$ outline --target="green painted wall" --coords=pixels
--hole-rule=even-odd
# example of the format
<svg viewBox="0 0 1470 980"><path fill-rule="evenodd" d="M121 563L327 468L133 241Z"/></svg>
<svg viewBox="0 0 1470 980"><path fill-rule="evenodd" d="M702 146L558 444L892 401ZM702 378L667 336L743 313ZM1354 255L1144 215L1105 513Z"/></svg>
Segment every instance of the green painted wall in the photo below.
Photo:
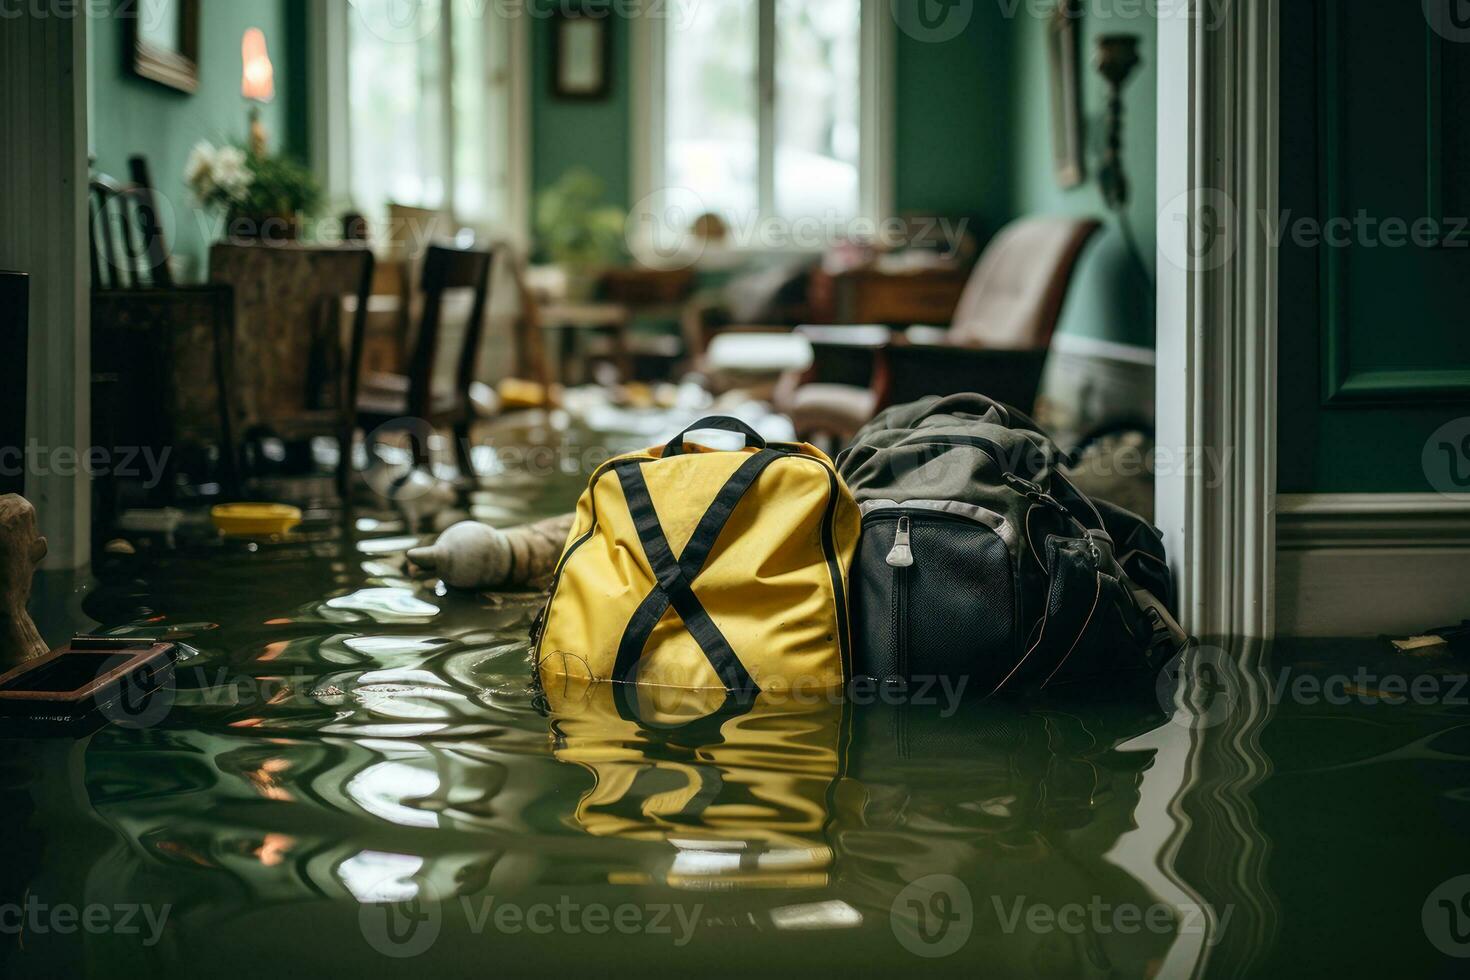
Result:
<svg viewBox="0 0 1470 980"><path fill-rule="evenodd" d="M1456 248L1437 247L1390 230L1389 221L1410 227L1433 214L1429 202L1429 162L1438 157L1462 191L1470 170L1470 150L1430 154L1431 134L1447 134L1446 127L1429 123L1429 53L1439 37L1429 30L1419 5L1349 5L1343 0L1321 0L1282 7L1281 209L1289 214L1281 249L1279 339L1280 384L1279 487L1283 492L1427 492L1434 488L1422 462L1426 444L1442 425L1470 415L1470 342L1465 331L1470 242ZM1470 79L1470 52L1465 44L1443 44L1445 111L1465 113L1462 95ZM1372 398L1344 397L1337 389L1342 378L1352 387L1376 379L1393 383ZM1337 229L1319 239L1309 233L1338 220ZM1389 72L1358 70L1368 64L1393 65Z"/></svg>
<svg viewBox="0 0 1470 980"><path fill-rule="evenodd" d="M990 233L1009 216L1010 160L996 136L1010 126L1010 45L1006 21L998 5L978 2L958 35L930 42L901 22L895 42L895 202L897 209L945 216L970 215L980 219L982 235ZM630 24L614 16L612 91L607 99L591 102L555 98L551 91L552 25L548 18L533 21L532 97L533 183L537 191L556 181L567 169L582 165L603 176L609 203L631 206L631 95Z"/></svg>
<svg viewBox="0 0 1470 980"><path fill-rule="evenodd" d="M607 98L597 101L557 99L552 93L553 24L550 18L540 17L532 19L532 186L536 192L555 182L568 170L579 166L598 174L606 184L606 201L625 208L631 207L631 99L630 24L624 17L611 16L612 33L611 93Z"/></svg>
<svg viewBox="0 0 1470 980"><path fill-rule="evenodd" d="M92 106L91 138L98 171L126 180L128 156L142 152L148 157L155 182L174 212L174 227L169 237L175 252L189 260L191 278L202 278L208 243L215 237L207 218L195 211L181 175L190 151L197 141L236 142L245 139L247 107L240 95L242 35L248 27L259 27L266 35L275 70L276 100L262 111L275 145L303 156L306 147L304 5L297 0L216 0L200 3L200 90L191 96L130 74L126 25L122 16L90 17ZM136 9L137 4L118 2L115 8Z"/></svg>
<svg viewBox="0 0 1470 980"><path fill-rule="evenodd" d="M985 239L1010 217L1013 174L1004 138L1013 120L1011 32L1000 3L977 2L962 30L951 38L947 28L930 41L922 27L911 22L913 11L903 7L895 42L895 205L898 210L938 216L973 215L981 224L976 230Z"/></svg>
<svg viewBox="0 0 1470 980"><path fill-rule="evenodd" d="M1015 117L1009 149L1014 182L1011 211L1016 215L1048 213L1097 216L1106 224L1082 254L1060 327L1064 332L1150 347L1154 344L1154 289L1152 283L1156 256L1157 21L1145 13L1151 6L1126 0L1098 0L1084 4L1079 43L1086 178L1080 186L1064 190L1058 186L1053 172L1047 18L1027 13L1032 4L1020 3L1013 32L1015 75ZM1117 224L1104 204L1095 179L1103 147L1106 85L1093 64L1097 37L1112 33L1138 34L1141 62L1124 89L1124 162L1132 189L1127 214L1146 273L1134 261Z"/></svg>

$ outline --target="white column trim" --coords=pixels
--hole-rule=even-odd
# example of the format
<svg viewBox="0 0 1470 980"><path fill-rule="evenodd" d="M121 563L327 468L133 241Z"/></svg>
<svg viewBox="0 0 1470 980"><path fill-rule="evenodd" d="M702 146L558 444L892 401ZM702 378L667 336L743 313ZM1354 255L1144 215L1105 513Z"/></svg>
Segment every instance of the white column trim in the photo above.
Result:
<svg viewBox="0 0 1470 980"><path fill-rule="evenodd" d="M309 125L311 161L327 201L336 204L345 204L352 197L348 98L349 0L310 0L307 13L309 52Z"/></svg>
<svg viewBox="0 0 1470 980"><path fill-rule="evenodd" d="M36 507L41 533L48 537L47 569L83 568L91 558L91 482L83 464L91 444L90 280L88 251L88 100L87 21L79 9L73 16L26 13L7 19L0 33L0 132L6 133L6 164L0 172L0 268L30 273L27 403L27 440L46 453L27 457L26 496Z"/></svg>
<svg viewBox="0 0 1470 980"><path fill-rule="evenodd" d="M665 81L666 47L662 33L668 26L663 16L639 16L629 19L631 76L630 188L633 207L666 185L663 151L665 129L664 106L661 95Z"/></svg>
<svg viewBox="0 0 1470 980"><path fill-rule="evenodd" d="M509 92L508 134L507 187L508 196L507 231L512 243L520 250L528 249L532 240L533 159L532 154L532 71L533 53L532 21L524 9L507 18L509 50L508 54Z"/></svg>
<svg viewBox="0 0 1470 980"><path fill-rule="evenodd" d="M860 212L873 221L882 221L894 215L896 174L895 159L896 47L895 20L887 0L863 0L860 63L866 67L862 74L861 114L862 144L860 148Z"/></svg>
<svg viewBox="0 0 1470 980"><path fill-rule="evenodd" d="M756 96L758 143L757 152L757 209L764 218L777 215L776 145L778 140L777 113L777 65L778 51L776 33L777 19L776 0L757 0L757 92Z"/></svg>
<svg viewBox="0 0 1470 980"><path fill-rule="evenodd" d="M1184 622L1197 635L1267 637L1273 632L1274 530L1272 518L1276 477L1276 251L1273 242L1278 183L1278 0L1219 6L1192 0L1160 16L1159 27L1159 203L1159 444L1177 453L1212 454L1211 465L1181 467L1159 478L1157 515L1177 571Z"/></svg>

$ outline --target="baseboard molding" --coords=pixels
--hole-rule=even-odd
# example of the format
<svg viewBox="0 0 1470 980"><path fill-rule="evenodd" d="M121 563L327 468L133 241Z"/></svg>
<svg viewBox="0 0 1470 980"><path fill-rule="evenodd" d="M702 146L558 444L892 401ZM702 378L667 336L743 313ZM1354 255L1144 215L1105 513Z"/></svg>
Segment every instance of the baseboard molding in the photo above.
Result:
<svg viewBox="0 0 1470 980"><path fill-rule="evenodd" d="M1153 348L1075 334L1061 332L1053 335L1051 342L1051 351L1087 357L1131 363L1152 367L1156 365L1156 354Z"/></svg>
<svg viewBox="0 0 1470 980"><path fill-rule="evenodd" d="M1439 494L1302 494L1277 497L1276 621L1278 635L1341 637L1408 634L1470 618L1470 590L1465 577L1470 567L1470 494L1450 498Z"/></svg>

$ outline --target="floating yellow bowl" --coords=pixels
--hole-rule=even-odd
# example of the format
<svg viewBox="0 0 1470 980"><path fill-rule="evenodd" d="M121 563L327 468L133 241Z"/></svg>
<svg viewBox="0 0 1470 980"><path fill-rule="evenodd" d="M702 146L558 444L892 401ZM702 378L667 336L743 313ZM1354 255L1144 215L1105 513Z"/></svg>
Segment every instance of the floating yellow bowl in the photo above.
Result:
<svg viewBox="0 0 1470 980"><path fill-rule="evenodd" d="M302 513L298 508L280 504L239 503L218 505L212 508L211 515L214 525L222 534L234 536L255 536L284 535L302 522Z"/></svg>
<svg viewBox="0 0 1470 980"><path fill-rule="evenodd" d="M555 393L540 383L516 378L505 378L498 384L497 391L502 409L513 410L548 407L556 403Z"/></svg>

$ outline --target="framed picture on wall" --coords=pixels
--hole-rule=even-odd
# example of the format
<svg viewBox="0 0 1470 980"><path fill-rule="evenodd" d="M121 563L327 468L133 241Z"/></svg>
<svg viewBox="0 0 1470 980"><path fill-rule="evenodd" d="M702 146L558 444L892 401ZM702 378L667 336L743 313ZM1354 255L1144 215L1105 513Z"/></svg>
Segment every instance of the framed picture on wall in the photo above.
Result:
<svg viewBox="0 0 1470 980"><path fill-rule="evenodd" d="M1058 0L1047 34L1051 111L1051 123L1054 169L1058 185L1064 188L1076 187L1083 181L1085 174L1082 146L1082 128L1080 104L1079 34L1080 6L1077 0Z"/></svg>
<svg viewBox="0 0 1470 980"><path fill-rule="evenodd" d="M607 5L589 3L582 5L564 5L553 20L553 93L557 98L590 100L606 98L611 89L611 17Z"/></svg>
<svg viewBox="0 0 1470 980"><path fill-rule="evenodd" d="M199 83L198 65L199 51L199 0L137 0L121 9L132 11L127 20L128 59L134 74L186 93L196 93Z"/></svg>

